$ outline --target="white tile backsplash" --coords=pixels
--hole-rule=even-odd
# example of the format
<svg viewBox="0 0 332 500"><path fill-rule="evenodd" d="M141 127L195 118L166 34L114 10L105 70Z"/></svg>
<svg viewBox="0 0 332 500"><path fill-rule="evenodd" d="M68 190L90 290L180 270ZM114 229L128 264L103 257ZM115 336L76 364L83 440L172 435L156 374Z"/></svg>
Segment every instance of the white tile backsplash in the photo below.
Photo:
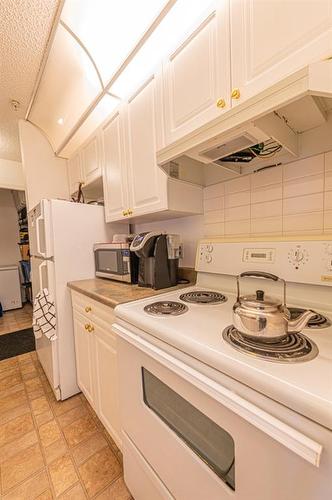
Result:
<svg viewBox="0 0 332 500"><path fill-rule="evenodd" d="M216 198L212 198L204 199L203 203L204 209L204 213L211 211L219 210L223 210L224 206L224 197L214 197Z"/></svg>
<svg viewBox="0 0 332 500"><path fill-rule="evenodd" d="M325 174L325 191L332 190L332 170L330 171L326 171Z"/></svg>
<svg viewBox="0 0 332 500"><path fill-rule="evenodd" d="M324 195L324 209L325 211L332 210L332 191L326 191Z"/></svg>
<svg viewBox="0 0 332 500"><path fill-rule="evenodd" d="M304 195L314 193L323 192L324 188L324 173L319 173L321 174L309 176L284 182L283 191L283 197L285 198Z"/></svg>
<svg viewBox="0 0 332 500"><path fill-rule="evenodd" d="M282 199L282 183L279 184L261 187L257 189L252 190L251 193L251 202L253 203L266 202L271 200L275 200Z"/></svg>
<svg viewBox="0 0 332 500"><path fill-rule="evenodd" d="M206 224L220 222L224 222L224 213L225 212L217 210L219 211L209 211L204 214L204 223Z"/></svg>
<svg viewBox="0 0 332 500"><path fill-rule="evenodd" d="M231 180L224 183L225 189L225 194L236 193L243 191L247 191L250 190L250 176L242 176L244 177L239 177Z"/></svg>
<svg viewBox="0 0 332 500"><path fill-rule="evenodd" d="M323 212L317 212L315 213L310 213L291 215L284 215L283 220L283 230L288 232L292 231L311 230L323 230Z"/></svg>
<svg viewBox="0 0 332 500"><path fill-rule="evenodd" d="M208 192L205 196L206 200L214 198L205 205L205 217L204 232L206 236L252 236L265 234L270 235L312 235L332 232L332 150L331 152L251 174L205 188ZM211 216L212 210L216 210L219 213Z"/></svg>
<svg viewBox="0 0 332 500"><path fill-rule="evenodd" d="M272 216L281 216L282 214L282 201L280 198L279 200L267 201L268 202L258 203L252 203L251 208L251 218L262 218L267 216L265 215Z"/></svg>
<svg viewBox="0 0 332 500"><path fill-rule="evenodd" d="M243 206L250 204L250 191L245 191L241 192L228 194L225 195L225 208L230 208L234 207Z"/></svg>
<svg viewBox="0 0 332 500"><path fill-rule="evenodd" d="M277 216L275 217L271 217L251 218L251 234L282 234L282 216Z"/></svg>
<svg viewBox="0 0 332 500"><path fill-rule="evenodd" d="M315 175L319 173L323 174L324 170L324 154L320 154L313 157L308 158L289 163L283 166L283 178L284 182L293 179L300 179L306 176Z"/></svg>
<svg viewBox="0 0 332 500"><path fill-rule="evenodd" d="M224 184L222 183L218 183L220 184L216 184L209 186L203 189L204 199L209 199L219 197L224 195Z"/></svg>
<svg viewBox="0 0 332 500"><path fill-rule="evenodd" d="M249 233L250 233L250 220L245 220L243 221L233 221L225 222L224 227L224 232L225 236L232 236L245 235Z"/></svg>
<svg viewBox="0 0 332 500"><path fill-rule="evenodd" d="M283 201L283 215L295 214L299 214L308 212L312 212L323 211L324 203L324 192L314 194L289 198L285 198Z"/></svg>
<svg viewBox="0 0 332 500"><path fill-rule="evenodd" d="M267 186L278 184L282 182L282 169L278 167L264 170L254 173L251 177L251 189L255 190L262 187Z"/></svg>
<svg viewBox="0 0 332 500"><path fill-rule="evenodd" d="M224 214L225 216L225 221L234 221L241 220L250 219L250 205L246 205L244 206L229 208L225 208Z"/></svg>

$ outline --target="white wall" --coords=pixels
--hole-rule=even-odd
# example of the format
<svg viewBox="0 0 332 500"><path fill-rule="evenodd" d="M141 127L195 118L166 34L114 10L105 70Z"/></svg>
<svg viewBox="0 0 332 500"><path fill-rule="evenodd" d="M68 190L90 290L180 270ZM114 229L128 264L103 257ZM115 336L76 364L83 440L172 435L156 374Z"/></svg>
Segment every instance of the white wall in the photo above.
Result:
<svg viewBox="0 0 332 500"><path fill-rule="evenodd" d="M19 238L18 216L11 191L6 189L0 189L0 262L0 266L5 265L18 264L18 262L21 258L18 244Z"/></svg>
<svg viewBox="0 0 332 500"><path fill-rule="evenodd" d="M48 140L42 131L34 125L24 120L19 120L19 131L23 170L26 178L26 186L27 204L28 210L32 208L43 198L52 198L69 199L69 190L67 172L67 160L56 157Z"/></svg>
<svg viewBox="0 0 332 500"><path fill-rule="evenodd" d="M176 234L180 234L183 245L183 258L180 262L180 267L194 267L195 263L196 248L198 240L203 237L203 216L192 216L188 217L178 218L163 221L140 224L135 224L135 233L150 231L159 231Z"/></svg>
<svg viewBox="0 0 332 500"><path fill-rule="evenodd" d="M0 159L0 188L12 189L17 190L25 190L25 179L22 164L18 162L10 160Z"/></svg>

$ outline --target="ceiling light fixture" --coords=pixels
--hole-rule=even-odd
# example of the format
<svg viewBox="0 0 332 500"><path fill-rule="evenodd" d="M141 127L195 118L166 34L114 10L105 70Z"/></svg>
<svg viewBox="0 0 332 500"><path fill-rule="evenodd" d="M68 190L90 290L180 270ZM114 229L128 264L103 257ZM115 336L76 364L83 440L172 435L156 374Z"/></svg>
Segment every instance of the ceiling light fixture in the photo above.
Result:
<svg viewBox="0 0 332 500"><path fill-rule="evenodd" d="M57 122L59 125L63 125L64 124L64 120L62 117L58 119Z"/></svg>

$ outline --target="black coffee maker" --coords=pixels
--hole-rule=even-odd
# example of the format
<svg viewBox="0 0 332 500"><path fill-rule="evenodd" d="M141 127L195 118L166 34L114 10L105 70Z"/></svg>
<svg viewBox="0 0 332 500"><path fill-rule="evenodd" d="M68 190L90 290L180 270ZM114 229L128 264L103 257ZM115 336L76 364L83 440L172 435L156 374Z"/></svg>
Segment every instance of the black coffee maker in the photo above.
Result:
<svg viewBox="0 0 332 500"><path fill-rule="evenodd" d="M136 235L131 244L130 250L135 253L139 258L138 285L142 287L151 287L156 290L173 286L177 284L177 279L179 256L180 239L179 235L169 235L158 232L145 232Z"/></svg>

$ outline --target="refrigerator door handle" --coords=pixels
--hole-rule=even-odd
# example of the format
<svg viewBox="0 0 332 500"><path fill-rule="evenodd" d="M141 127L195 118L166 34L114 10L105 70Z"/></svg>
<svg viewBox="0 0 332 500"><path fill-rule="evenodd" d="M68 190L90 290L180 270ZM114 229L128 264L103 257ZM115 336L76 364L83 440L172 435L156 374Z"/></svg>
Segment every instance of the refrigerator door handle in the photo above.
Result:
<svg viewBox="0 0 332 500"><path fill-rule="evenodd" d="M44 222L44 217L41 215L36 218L36 235L37 251L41 256L46 257L46 251L44 252L41 251L40 238L40 228L39 224L42 219Z"/></svg>
<svg viewBox="0 0 332 500"><path fill-rule="evenodd" d="M43 261L39 266L38 268L39 276L39 280L40 290L38 291L42 291L44 288L43 283L42 268L45 267L47 268L47 261Z"/></svg>

